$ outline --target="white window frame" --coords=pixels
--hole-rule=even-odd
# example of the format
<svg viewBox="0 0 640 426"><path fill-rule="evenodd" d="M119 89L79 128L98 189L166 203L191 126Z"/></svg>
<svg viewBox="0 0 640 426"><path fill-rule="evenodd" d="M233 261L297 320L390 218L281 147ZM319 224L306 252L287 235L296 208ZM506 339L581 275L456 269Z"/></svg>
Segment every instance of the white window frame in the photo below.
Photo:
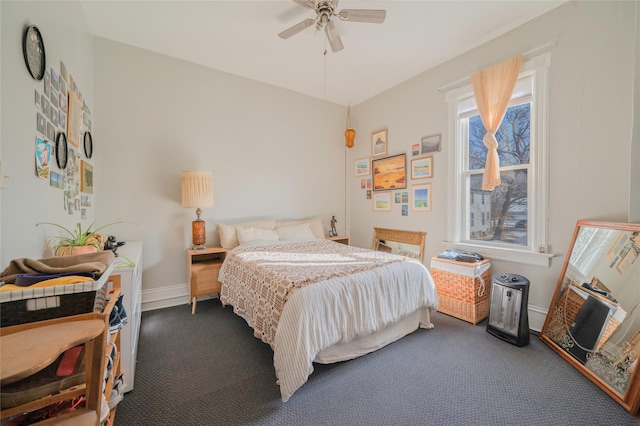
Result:
<svg viewBox="0 0 640 426"><path fill-rule="evenodd" d="M463 229L468 216L467 200L463 182L464 161L467 161L467 153L463 151L464 144L463 139L467 136L460 122L459 105L462 100L467 99L474 94L469 79L462 80L456 87L446 91L445 98L448 104L449 132L454 142L448 158L449 168L452 172L448 187L449 192L447 238L445 243L448 248L479 252L490 258L540 266L550 266L550 259L555 255L548 253L548 196L549 192L548 179L549 166L548 151L549 68L551 63L551 53L547 52L530 58L525 57L521 67L520 77L531 75L533 80L532 96L533 100L531 111L531 134L535 141L530 152L530 160L528 194L528 245L520 247L513 245L507 247L503 245L463 239Z"/></svg>

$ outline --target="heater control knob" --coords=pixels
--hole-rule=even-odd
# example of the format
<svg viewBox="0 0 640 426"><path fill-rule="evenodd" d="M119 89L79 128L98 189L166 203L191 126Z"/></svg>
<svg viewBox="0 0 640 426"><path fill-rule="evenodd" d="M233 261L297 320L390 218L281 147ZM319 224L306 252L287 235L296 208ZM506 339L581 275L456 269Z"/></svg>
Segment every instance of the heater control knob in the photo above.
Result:
<svg viewBox="0 0 640 426"><path fill-rule="evenodd" d="M518 282L519 280L516 276L512 276L511 278L511 282Z"/></svg>

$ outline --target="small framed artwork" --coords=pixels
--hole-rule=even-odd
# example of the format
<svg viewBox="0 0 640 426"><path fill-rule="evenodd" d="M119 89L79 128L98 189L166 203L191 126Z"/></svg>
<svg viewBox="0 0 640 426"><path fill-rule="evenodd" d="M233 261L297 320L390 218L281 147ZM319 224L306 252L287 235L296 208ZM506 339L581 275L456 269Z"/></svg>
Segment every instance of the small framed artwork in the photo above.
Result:
<svg viewBox="0 0 640 426"><path fill-rule="evenodd" d="M381 192L373 194L373 211L385 211L383 212L391 211L392 207L391 202L391 192Z"/></svg>
<svg viewBox="0 0 640 426"><path fill-rule="evenodd" d="M441 134L436 135L428 136L421 138L420 151L421 155L426 153L440 151L441 149Z"/></svg>
<svg viewBox="0 0 640 426"><path fill-rule="evenodd" d="M411 159L411 179L433 178L433 157L431 156L415 159Z"/></svg>
<svg viewBox="0 0 640 426"><path fill-rule="evenodd" d="M388 155L388 129L385 128L372 133L371 144L372 142L372 156L375 157L385 156Z"/></svg>
<svg viewBox="0 0 640 426"><path fill-rule="evenodd" d="M373 184L373 190L378 191L398 189L402 189L406 188L406 153L394 156L372 160Z"/></svg>
<svg viewBox="0 0 640 426"><path fill-rule="evenodd" d="M74 91L69 91L67 122L67 141L75 147L79 147L80 137L80 127L82 120L82 111L80 102Z"/></svg>
<svg viewBox="0 0 640 426"><path fill-rule="evenodd" d="M638 254L633 247L630 247L622 259L621 259L616 268L620 274L624 274L627 270L638 258Z"/></svg>
<svg viewBox="0 0 640 426"><path fill-rule="evenodd" d="M411 210L415 212L432 212L431 195L431 183L428 184L412 185L411 190L412 197L411 204Z"/></svg>
<svg viewBox="0 0 640 426"><path fill-rule="evenodd" d="M50 175L50 168L51 152L51 148L48 142L39 137L36 137L36 172L38 177L49 181Z"/></svg>
<svg viewBox="0 0 640 426"><path fill-rule="evenodd" d="M624 252L624 249L629 239L628 233L621 233L616 239L609 249L607 254L609 259L612 263L611 267L620 259L620 255Z"/></svg>
<svg viewBox="0 0 640 426"><path fill-rule="evenodd" d="M85 193L92 194L93 192L93 166L82 159L81 164L81 186L80 190Z"/></svg>
<svg viewBox="0 0 640 426"><path fill-rule="evenodd" d="M402 216L408 216L408 205L404 204L401 207Z"/></svg>
<svg viewBox="0 0 640 426"><path fill-rule="evenodd" d="M354 176L366 176L370 175L370 157L366 157L361 159L355 160L355 163Z"/></svg>
<svg viewBox="0 0 640 426"><path fill-rule="evenodd" d="M416 143L417 144L412 144L412 156L416 156L420 155L420 144Z"/></svg>

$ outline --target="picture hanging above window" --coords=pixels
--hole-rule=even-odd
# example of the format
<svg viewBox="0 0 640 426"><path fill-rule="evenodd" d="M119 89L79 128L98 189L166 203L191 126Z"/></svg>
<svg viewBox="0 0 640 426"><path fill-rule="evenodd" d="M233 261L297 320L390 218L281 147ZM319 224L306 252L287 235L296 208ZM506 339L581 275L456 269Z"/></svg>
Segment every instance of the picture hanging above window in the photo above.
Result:
<svg viewBox="0 0 640 426"><path fill-rule="evenodd" d="M441 149L441 134L436 135L428 136L422 138L420 146L420 153L421 155L426 153L440 151Z"/></svg>
<svg viewBox="0 0 640 426"><path fill-rule="evenodd" d="M372 160L373 180L373 190L378 191L396 189L402 189L406 188L406 155L404 154Z"/></svg>
<svg viewBox="0 0 640 426"><path fill-rule="evenodd" d="M371 139L372 147L372 156L375 157L385 156L388 155L388 131L386 128L372 133L372 141Z"/></svg>

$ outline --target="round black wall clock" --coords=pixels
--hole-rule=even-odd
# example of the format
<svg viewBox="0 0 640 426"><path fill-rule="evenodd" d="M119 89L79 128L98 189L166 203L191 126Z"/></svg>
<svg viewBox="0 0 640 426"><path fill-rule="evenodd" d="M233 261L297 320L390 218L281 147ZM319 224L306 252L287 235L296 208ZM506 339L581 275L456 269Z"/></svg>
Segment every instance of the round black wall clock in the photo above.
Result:
<svg viewBox="0 0 640 426"><path fill-rule="evenodd" d="M93 151L93 144L91 132L87 131L84 134L84 150L86 158L90 159L92 157Z"/></svg>
<svg viewBox="0 0 640 426"><path fill-rule="evenodd" d="M29 72L35 80L42 80L44 76L46 65L45 49L43 39L41 34L37 27L33 26L29 26L25 31L23 39L23 52L25 63Z"/></svg>
<svg viewBox="0 0 640 426"><path fill-rule="evenodd" d="M57 165L61 169L65 169L67 164L68 158L68 149L66 135L61 132L57 134L55 150L56 160Z"/></svg>

